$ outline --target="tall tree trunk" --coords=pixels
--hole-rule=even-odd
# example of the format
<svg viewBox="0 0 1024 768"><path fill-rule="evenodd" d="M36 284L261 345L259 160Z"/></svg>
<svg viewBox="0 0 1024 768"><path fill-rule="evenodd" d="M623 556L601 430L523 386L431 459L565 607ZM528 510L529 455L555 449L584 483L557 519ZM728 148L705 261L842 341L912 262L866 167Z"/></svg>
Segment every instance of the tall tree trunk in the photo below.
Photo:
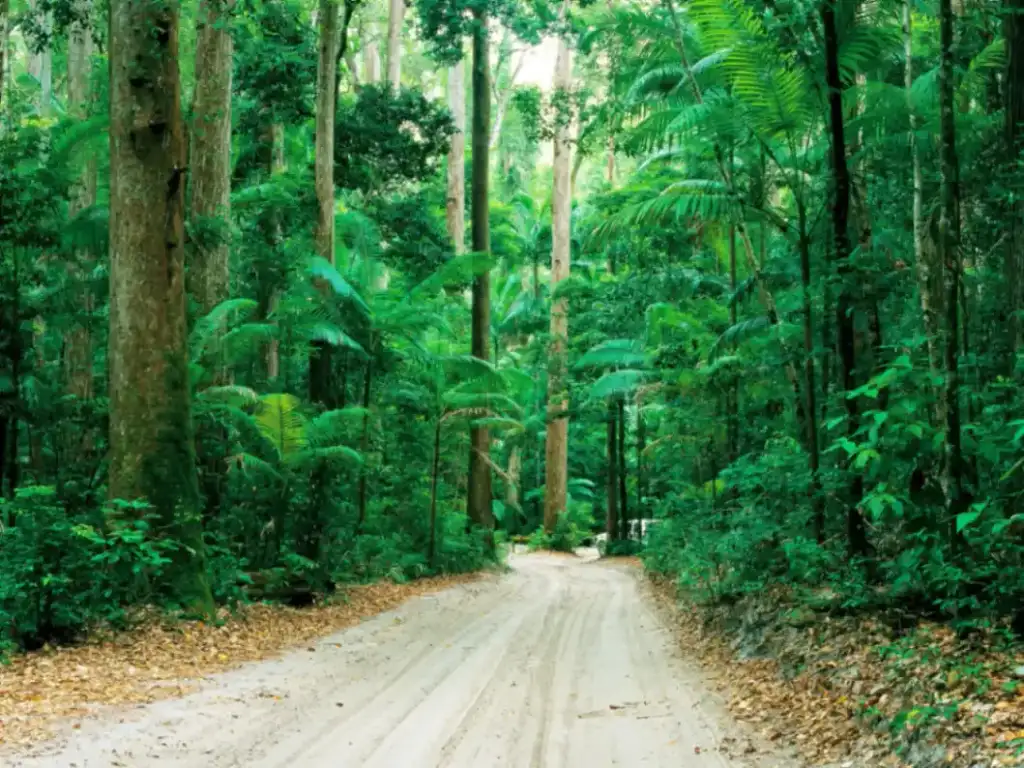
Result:
<svg viewBox="0 0 1024 768"><path fill-rule="evenodd" d="M1007 170L1012 174L1019 174L1018 163L1024 144L1024 49L1024 0L1004 0L1004 35L1006 48L1005 97L1005 145ZM1019 199L1015 199L1009 205L1008 234L1004 267L1004 274L1009 338L1008 343L1009 371L1013 370L1016 351L1020 344L1020 319L1017 314L1023 306L1021 271L1024 266L1024 206Z"/></svg>
<svg viewBox="0 0 1024 768"><path fill-rule="evenodd" d="M184 545L175 554L174 587L184 606L203 614L212 614L213 604L205 567L188 376L184 260L185 131L180 106L177 3L166 0L140 3L129 0L112 0L110 8L110 279L109 332L110 440L109 497L128 499L146 498L155 508L165 529L175 534Z"/></svg>
<svg viewBox="0 0 1024 768"><path fill-rule="evenodd" d="M549 533L554 531L559 516L566 512L568 471L567 462L568 439L567 352L568 322L568 300L561 298L553 302L550 311L550 344L547 424L544 529ZM551 294L555 293L559 284L570 275L570 217L572 202L570 188L571 143L569 115L561 115L556 121L553 164ZM567 95L571 86L571 51L565 38L559 39L554 85L557 92Z"/></svg>
<svg viewBox="0 0 1024 768"><path fill-rule="evenodd" d="M619 495L618 472L619 467L618 450L617 407L614 401L609 400L607 410L606 454L607 460L606 497L606 534L609 542L619 539L619 514L618 509Z"/></svg>
<svg viewBox="0 0 1024 768"><path fill-rule="evenodd" d="M913 58L913 37L912 0L905 0L903 8L903 29L905 62L904 79L910 125L908 135L913 167L913 233L915 264L918 281L920 302L924 322L929 366L934 381L939 379L941 365L938 344L940 333L940 314L941 300L936 294L937 273L941 273L941 264L936 262L936 253L934 248L926 246L924 214L924 186L921 156L917 138L918 120L913 108L912 87L914 79ZM941 404L941 397L936 397L936 402Z"/></svg>
<svg viewBox="0 0 1024 768"><path fill-rule="evenodd" d="M400 88L401 80L402 35L405 10L405 0L389 0L388 34L387 43L387 81L395 91Z"/></svg>
<svg viewBox="0 0 1024 768"><path fill-rule="evenodd" d="M194 244L189 274L190 290L205 314L229 297L230 176L231 172L231 113L233 45L228 23L230 8L223 0L202 0L199 9L195 66L196 83L193 104L193 120L190 149L191 193L190 202L190 220L193 228L203 233Z"/></svg>
<svg viewBox="0 0 1024 768"><path fill-rule="evenodd" d="M448 103L456 129L450 140L447 167L446 217L448 232L452 240L455 253L462 254L465 250L465 136L466 114L465 85L465 66L462 60L448 70Z"/></svg>
<svg viewBox="0 0 1024 768"><path fill-rule="evenodd" d="M336 103L335 83L336 61L336 47L338 43L338 6L336 0L319 0L319 18L320 32L316 100L315 153L315 176L314 183L318 209L315 230L315 245L317 253L332 264L335 264L334 189L334 134ZM329 345L317 341L312 347L309 368L310 399L329 408L331 397L331 358Z"/></svg>
<svg viewBox="0 0 1024 768"><path fill-rule="evenodd" d="M831 138L833 187L832 229L838 278L836 309L839 355L844 395L856 388L854 303L851 293L850 260L851 246L848 232L851 184L847 162L844 117L842 105L842 85L839 67L839 43L835 12L834 0L822 0L821 15L824 35L829 109L829 126ZM865 526L859 505L863 494L863 479L859 473L854 472L851 480L850 495L847 507L847 536L851 555L864 556L868 554L868 544ZM851 437L856 434L859 424L859 407L856 398L843 397L847 413L847 431Z"/></svg>
<svg viewBox="0 0 1024 768"><path fill-rule="evenodd" d="M473 110L472 135L472 174L471 207L472 248L475 253L490 254L489 204L489 135L491 94L488 53L489 47L486 11L482 9L474 8L472 80ZM471 430L467 503L467 514L471 522L489 529L494 527L492 507L492 478L489 459L490 437L487 427L473 426ZM474 278L472 289L472 330L471 349L473 356L486 361L489 355L490 311L490 272L483 271Z"/></svg>
<svg viewBox="0 0 1024 768"><path fill-rule="evenodd" d="M945 438L943 467L941 483L945 500L951 540L957 546L962 538L956 531L956 519L969 505L970 499L963 484L964 473L961 430L959 352L959 305L961 276L959 163L956 146L954 48L954 13L951 0L940 0L939 10L941 55L939 75L941 200L939 226L939 245L941 262L944 266L945 302L945 325L943 329Z"/></svg>

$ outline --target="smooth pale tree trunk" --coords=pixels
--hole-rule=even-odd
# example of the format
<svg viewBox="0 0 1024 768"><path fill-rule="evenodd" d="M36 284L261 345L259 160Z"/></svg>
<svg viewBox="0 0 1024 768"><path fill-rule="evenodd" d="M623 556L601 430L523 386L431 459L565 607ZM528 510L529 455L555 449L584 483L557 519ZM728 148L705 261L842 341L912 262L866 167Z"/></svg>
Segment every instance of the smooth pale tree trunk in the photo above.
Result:
<svg viewBox="0 0 1024 768"><path fill-rule="evenodd" d="M227 24L229 8L223 0L202 0L199 9L195 66L196 83L193 104L193 120L190 149L190 222L203 233L192 250L189 271L189 288L205 314L229 296L229 259L232 65L233 43Z"/></svg>
<svg viewBox="0 0 1024 768"><path fill-rule="evenodd" d="M490 70L488 56L489 46L486 11L477 7L474 11L472 78L473 113L472 134L471 238L473 252L490 255L489 203L489 135L491 100ZM492 504L492 477L490 463L490 436L487 427L473 426L470 432L470 448L467 496L467 516L471 522L489 529L494 527ZM471 334L471 354L482 360L489 360L490 312L490 272L484 271L475 277L472 287Z"/></svg>
<svg viewBox="0 0 1024 768"><path fill-rule="evenodd" d="M853 290L850 266L851 247L848 228L849 222L851 183L846 154L845 126L842 102L842 84L839 67L839 43L834 0L823 0L821 10L826 62L826 82L828 89L833 194L832 217L832 232L838 278L836 305L836 320L841 378L844 394L856 389L855 335ZM847 501L847 536L850 553L854 556L865 556L868 552L867 532L859 507L863 493L863 477L854 471L851 481L850 497ZM857 398L843 397L847 418L847 432L852 438L858 431L860 418Z"/></svg>
<svg viewBox="0 0 1024 768"><path fill-rule="evenodd" d="M387 41L387 82L396 90L400 87L401 73L402 37L405 8L405 0L389 0L388 34Z"/></svg>
<svg viewBox="0 0 1024 768"><path fill-rule="evenodd" d="M560 298L553 302L550 311L550 339L548 390L544 528L549 533L553 532L559 517L566 512L568 471L567 464L569 409L567 370L568 299ZM555 293L560 283L568 278L570 270L570 217L572 202L570 184L571 153L570 115L563 115L556 118L553 158L551 293ZM560 38L558 46L554 84L555 90L567 96L571 85L572 66L570 49L566 39Z"/></svg>
<svg viewBox="0 0 1024 768"><path fill-rule="evenodd" d="M186 167L185 128L181 112L178 60L178 3L168 0L141 3L131 0L112 0L110 7L110 157L109 444L109 497L148 500L156 511L162 528L184 544L174 555L173 578L178 597L189 610L206 615L214 611L205 565L188 376L184 258L184 199Z"/></svg>
<svg viewBox="0 0 1024 768"><path fill-rule="evenodd" d="M959 220L960 198L959 164L956 142L954 35L955 14L950 0L939 0L940 43L939 94L940 118L940 173L941 183L939 229L940 262L945 265L944 280L945 323L943 328L944 376L943 400L945 420L944 426L945 438L941 484L945 500L951 542L958 548L963 538L956 530L956 518L969 507L970 498L963 484L964 469L961 428L959 352L959 311L962 263Z"/></svg>
<svg viewBox="0 0 1024 768"><path fill-rule="evenodd" d="M465 250L465 136L466 114L464 62L460 61L450 68L448 74L448 103L455 126L455 131L450 140L447 169L446 219L448 232L452 240L455 253L462 254Z"/></svg>
<svg viewBox="0 0 1024 768"><path fill-rule="evenodd" d="M319 21L320 31L316 101L315 140L315 173L314 184L317 203L317 216L314 233L316 253L330 263L335 264L334 189L334 152L336 48L338 41L338 4L332 0L319 0ZM330 349L325 343L317 342L312 347L309 368L309 391L311 401L330 407L331 365Z"/></svg>
<svg viewBox="0 0 1024 768"><path fill-rule="evenodd" d="M68 31L67 66L67 98L69 115L79 121L88 120L90 109L90 81L92 38L88 25L90 15L90 2L76 2L76 15L87 23L73 23ZM93 397L92 359L93 349L89 323L79 323L67 334L65 363L67 392L78 399L87 400ZM69 198L69 218L73 219L96 203L97 169L95 158L86 160L73 184ZM89 264L96 255L88 252L77 253L71 269L82 284L81 307L85 316L91 315L94 302L79 268L81 263Z"/></svg>

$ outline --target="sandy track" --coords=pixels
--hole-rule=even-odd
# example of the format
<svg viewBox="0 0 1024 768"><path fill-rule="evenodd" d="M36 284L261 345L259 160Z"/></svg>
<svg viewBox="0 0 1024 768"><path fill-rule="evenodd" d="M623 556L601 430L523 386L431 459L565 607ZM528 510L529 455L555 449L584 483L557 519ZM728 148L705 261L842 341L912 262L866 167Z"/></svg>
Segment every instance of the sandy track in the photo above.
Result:
<svg viewBox="0 0 1024 768"><path fill-rule="evenodd" d="M602 768L612 766L691 768L788 767L781 758L759 757L757 763L733 755L747 743L740 727L730 722L694 671L672 654L670 638L639 592L635 570L590 560L538 555L513 557L511 575L424 597L274 661L252 664L212 678L197 694L91 720L33 756L9 757L2 764L21 768L180 767L199 768L480 768Z"/></svg>

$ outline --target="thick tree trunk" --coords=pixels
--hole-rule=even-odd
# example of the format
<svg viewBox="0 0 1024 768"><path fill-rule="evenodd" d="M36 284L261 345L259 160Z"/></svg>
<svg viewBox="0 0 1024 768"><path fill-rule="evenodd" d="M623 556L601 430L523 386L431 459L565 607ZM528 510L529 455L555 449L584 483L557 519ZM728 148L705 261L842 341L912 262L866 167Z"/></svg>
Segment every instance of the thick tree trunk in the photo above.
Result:
<svg viewBox="0 0 1024 768"><path fill-rule="evenodd" d="M567 462L568 439L567 352L568 322L568 300L563 298L553 301L550 312L550 340L547 419L544 529L549 533L554 531L559 516L566 512L568 471ZM570 275L570 218L572 202L570 187L571 143L569 114L557 118L553 155L552 246L550 290L553 295L559 284ZM558 44L554 85L557 92L567 95L571 84L571 49L563 37Z"/></svg>
<svg viewBox="0 0 1024 768"><path fill-rule="evenodd" d="M128 0L112 0L110 10L110 332L109 336L110 440L109 497L128 499L146 498L154 506L165 529L174 533L184 545L175 555L175 589L188 609L207 615L214 609L206 573L192 425L187 358L184 247L185 132L180 106L177 3L167 0L139 3Z"/></svg>
<svg viewBox="0 0 1024 768"><path fill-rule="evenodd" d="M314 183L317 202L317 217L314 236L317 254L332 264L335 264L334 189L334 136L336 97L334 88L336 68L336 47L338 43L338 6L336 0L319 0L319 20L320 32L316 100L315 149L315 174ZM330 347L322 342L315 342L311 351L309 366L309 388L311 401L330 407L331 397L331 362Z"/></svg>
<svg viewBox="0 0 1024 768"><path fill-rule="evenodd" d="M829 125L831 137L833 186L832 229L838 278L836 312L840 366L844 394L856 389L855 330L850 265L851 246L848 232L851 188L849 169L847 164L844 116L842 105L842 85L839 68L839 43L835 12L834 0L822 0L821 15L824 34L829 108ZM847 534L850 553L855 556L868 555L868 544L865 526L859 505L863 494L863 479L859 473L854 472L851 480L850 495L847 504ZM847 432L852 437L859 428L859 409L857 399L843 396L847 414Z"/></svg>
<svg viewBox="0 0 1024 768"><path fill-rule="evenodd" d="M452 240L455 253L462 254L465 250L465 137L466 115L465 84L465 66L462 60L448 70L448 105L453 117L456 130L451 138L447 164L447 180L446 217L448 232Z"/></svg>
<svg viewBox="0 0 1024 768"><path fill-rule="evenodd" d="M405 0L389 0L388 34L387 43L387 82L396 90L400 89L401 77L402 36L405 10Z"/></svg>
<svg viewBox="0 0 1024 768"><path fill-rule="evenodd" d="M618 505L619 499L618 470L619 466L618 453L617 406L613 401L609 400L607 410L606 454L607 460L606 497L606 533L609 542L617 540L619 536L619 520Z"/></svg>
<svg viewBox="0 0 1024 768"><path fill-rule="evenodd" d="M939 226L939 245L941 262L944 266L945 304L945 325L943 329L945 438L943 467L941 483L945 500L950 536L954 546L959 545L961 537L956 531L956 518L969 506L970 498L963 484L964 469L961 431L959 351L959 314L961 270L959 211L960 207L959 166L956 143L955 109L954 26L955 18L951 0L940 0L939 10L941 55L939 76L941 200Z"/></svg>
<svg viewBox="0 0 1024 768"><path fill-rule="evenodd" d="M223 0L202 0L199 9L195 66L196 83L193 104L193 120L190 149L191 194L189 215L193 229L202 233L193 244L189 274L189 289L205 314L229 296L229 263L232 69L233 43L227 24L230 9Z"/></svg>
<svg viewBox="0 0 1024 768"><path fill-rule="evenodd" d="M489 205L489 150L488 145L491 95L488 54L489 47L486 12L477 8L474 13L472 79L473 111L472 134L472 175L471 208L472 248L475 253L489 254L490 250ZM492 478L489 460L490 438L488 428L475 426L471 428L467 505L467 514L471 522L489 528L495 527L492 509ZM475 357L486 361L489 356L490 309L490 272L484 271L474 279L472 287L472 328L471 351Z"/></svg>
<svg viewBox="0 0 1024 768"><path fill-rule="evenodd" d="M1024 144L1024 45L1024 0L1004 0L1004 35L1006 48L1005 97L1005 142L1007 169L1012 173L1018 173L1017 166ZM1017 194L1009 206L1008 233L1004 269L1008 326L1008 351L1009 371L1013 369L1016 351L1020 344L1020 320L1017 314L1024 306L1021 271L1024 266L1024 208Z"/></svg>

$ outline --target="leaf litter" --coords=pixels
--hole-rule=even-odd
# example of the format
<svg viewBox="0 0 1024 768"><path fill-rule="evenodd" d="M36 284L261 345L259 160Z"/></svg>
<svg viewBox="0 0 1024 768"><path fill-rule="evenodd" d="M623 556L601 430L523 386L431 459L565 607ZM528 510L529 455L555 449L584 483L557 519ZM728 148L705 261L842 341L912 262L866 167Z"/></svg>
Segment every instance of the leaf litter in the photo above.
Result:
<svg viewBox="0 0 1024 768"><path fill-rule="evenodd" d="M646 581L657 605L669 616L681 648L701 661L706 670L729 694L729 709L737 718L756 727L768 740L791 742L810 765L835 767L992 768L1024 765L1024 651L989 631L962 638L945 625L922 623L910 631L898 632L875 618L833 617L806 612L796 621L783 603L765 597L762 608L771 614L755 652L741 646L738 629L696 606L680 603L673 582L650 577Z"/></svg>
<svg viewBox="0 0 1024 768"><path fill-rule="evenodd" d="M483 578L479 573L427 578L400 585L389 581L346 587L331 599L303 609L268 603L245 605L232 612L222 611L217 622L180 621L154 611L142 616L134 627L125 631L96 633L80 646L47 647L11 658L0 670L0 745L24 746L51 739L58 723L85 717L106 706L139 705L185 695L194 690L202 678L246 663L265 659L356 624L366 618L391 610L408 600Z"/></svg>

